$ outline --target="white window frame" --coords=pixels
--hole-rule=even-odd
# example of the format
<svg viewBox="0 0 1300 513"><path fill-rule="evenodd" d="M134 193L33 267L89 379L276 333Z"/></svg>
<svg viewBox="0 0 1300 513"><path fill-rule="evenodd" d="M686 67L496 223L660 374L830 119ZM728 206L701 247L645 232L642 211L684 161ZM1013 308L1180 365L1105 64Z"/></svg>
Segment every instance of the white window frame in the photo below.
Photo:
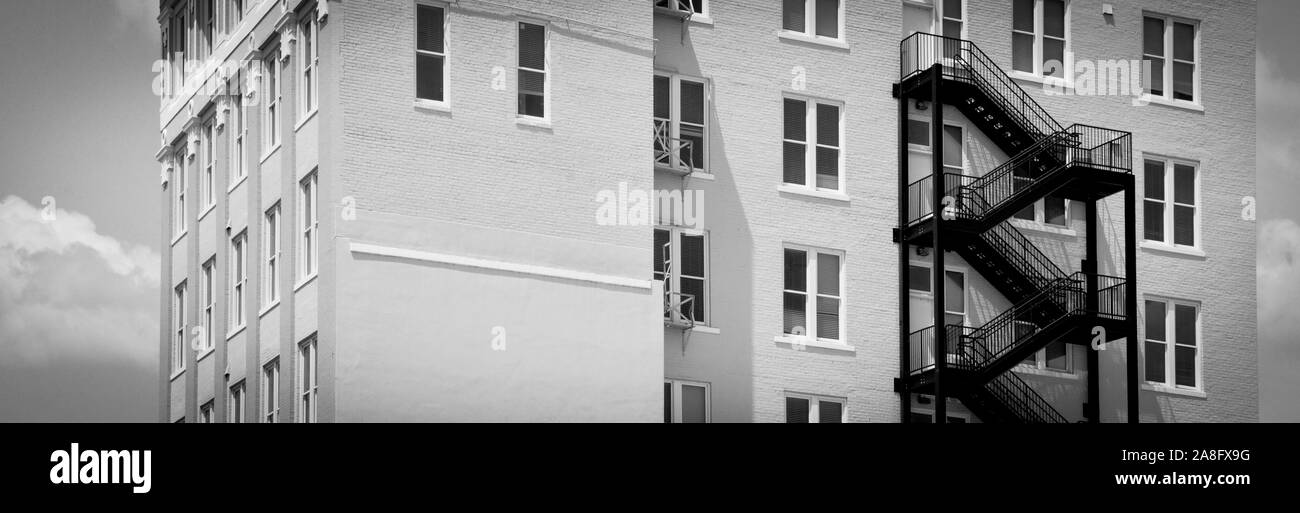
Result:
<svg viewBox="0 0 1300 513"><path fill-rule="evenodd" d="M1163 14L1157 12L1143 11L1142 15L1144 31L1146 18L1161 19L1164 23L1164 32L1163 36L1164 48L1164 55L1159 57L1164 63L1162 75L1164 89L1161 95L1154 95L1147 91L1143 99L1158 99L1178 104L1195 106L1199 107L1202 103L1201 71L1202 39L1201 21L1193 19ZM1175 62L1191 64L1193 68L1193 100L1178 99L1174 97L1173 70ZM1174 58L1174 23L1191 25L1194 31L1193 44L1193 61L1180 61ZM1149 60L1144 41L1139 51L1143 56L1143 60ZM1150 86L1145 81L1143 86Z"/></svg>
<svg viewBox="0 0 1300 513"><path fill-rule="evenodd" d="M1052 81L1067 84L1073 84L1072 28L1071 27L1073 0L1064 0L1064 31L1065 35L1063 45L1064 61L1060 77L1047 76L1043 68L1044 46L1044 39L1052 36L1045 35L1045 9L1043 0L1034 0L1033 59L1033 71L1016 70L1014 66L1014 51L1015 39L1014 34L1030 34L1015 29L1014 18L1011 22L1013 35L1011 39L1012 56L1012 65L1007 67L1013 74L1045 81Z"/></svg>
<svg viewBox="0 0 1300 513"><path fill-rule="evenodd" d="M413 76L417 77L413 94L417 106L430 107L443 110L450 109L451 105L450 48L451 11L449 3L427 0L415 0L413 29L414 53L412 59ZM442 10L443 27L443 43L442 53L420 49L418 37L419 31L418 12L420 7L430 7ZM418 71L418 59L420 55L438 57L442 59L442 99L423 98L419 97Z"/></svg>
<svg viewBox="0 0 1300 513"><path fill-rule="evenodd" d="M172 173L173 177L171 186L174 190L173 200L174 204L173 219L174 223L173 234L173 243L187 233L186 190L188 186L187 173L188 168L187 145L182 144L174 155L173 160Z"/></svg>
<svg viewBox="0 0 1300 513"><path fill-rule="evenodd" d="M226 30L227 35L233 34L243 21L244 7L246 9L245 0L226 0L224 4L224 10Z"/></svg>
<svg viewBox="0 0 1300 513"><path fill-rule="evenodd" d="M238 85L239 79L232 79L228 84L227 89L231 104L227 130L230 147L230 161L228 165L230 172L228 193L232 190L247 177L247 166L245 160L247 124L246 113L246 108L243 95Z"/></svg>
<svg viewBox="0 0 1300 513"><path fill-rule="evenodd" d="M1204 387L1203 359L1204 355L1203 306L1201 302L1176 299L1163 296L1147 295L1143 297L1141 311L1143 316L1142 331L1142 343L1139 349L1141 357L1141 369L1143 381L1148 387L1167 390L1203 393ZM1179 345L1176 340L1176 319L1175 306L1185 306L1194 308L1196 317L1195 330L1195 345L1196 353L1194 365L1196 386L1177 385L1176 368L1176 349ZM1157 341L1149 339L1146 330L1146 302L1156 302L1165 304L1165 341ZM1146 346L1150 343L1165 345L1164 372L1165 381L1152 381L1146 375Z"/></svg>
<svg viewBox="0 0 1300 513"><path fill-rule="evenodd" d="M710 165L710 125L709 120L712 102L712 86L710 80L695 76L684 75L656 69L653 76L667 78L669 82L669 101L670 119L655 117L655 123L666 122L668 126L668 138L673 139L681 139L682 114L681 109L681 83L684 81L701 84L703 91L703 124L701 128L703 135L703 144L700 167L694 170L694 176L713 176L709 173ZM668 163L663 163L656 161L656 167L672 169L676 162L676 157ZM685 123L691 126L695 123Z"/></svg>
<svg viewBox="0 0 1300 513"><path fill-rule="evenodd" d="M279 394L280 382L280 360L277 356L262 366L262 385L261 389L262 403L262 408L260 419L262 423L278 423L280 418Z"/></svg>
<svg viewBox="0 0 1300 513"><path fill-rule="evenodd" d="M247 405L246 384L245 380L240 380L228 388L226 404L228 409L227 418L227 423L246 423L245 413Z"/></svg>
<svg viewBox="0 0 1300 513"><path fill-rule="evenodd" d="M181 281L173 290L173 316L175 329L171 346L172 355L171 362L171 371L174 376L184 371L186 367L185 343L187 326L186 319L186 281Z"/></svg>
<svg viewBox="0 0 1300 513"><path fill-rule="evenodd" d="M232 334L246 326L247 308L248 301L247 292L247 271L248 231L246 229L231 237L230 246L231 250L230 271L230 296L229 329Z"/></svg>
<svg viewBox="0 0 1300 513"><path fill-rule="evenodd" d="M281 67L279 56L280 50L278 46L266 51L261 61L262 69L259 90L261 108L262 153L264 157L270 154L280 146L280 129L283 117L280 108L280 101L282 93Z"/></svg>
<svg viewBox="0 0 1300 513"><path fill-rule="evenodd" d="M213 398L200 405L199 418L201 424L210 424L214 423L214 410L215 406Z"/></svg>
<svg viewBox="0 0 1300 513"><path fill-rule="evenodd" d="M1203 242L1202 231L1202 212L1203 208L1201 163L1193 160L1150 154L1144 154L1142 158L1143 179L1142 204L1143 221L1141 227L1143 245L1196 252L1201 250ZM1193 208L1193 232L1194 244L1189 245L1176 244L1174 236L1175 222L1174 212L1178 206ZM1179 165L1191 167L1193 172L1193 190L1195 204L1189 205L1175 202L1175 168ZM1164 166L1163 186L1165 195L1163 200L1149 199L1145 178L1146 169L1144 164L1148 161L1162 162ZM1163 203L1163 239L1146 239L1146 229L1145 206L1147 202Z"/></svg>
<svg viewBox="0 0 1300 513"><path fill-rule="evenodd" d="M319 99L319 26L316 6L303 13L298 25L298 73L299 121L305 120L315 113L318 107Z"/></svg>
<svg viewBox="0 0 1300 513"><path fill-rule="evenodd" d="M205 355L215 347L213 335L215 320L215 290L216 257L212 256L202 266L201 273L199 298L201 302L200 325L203 331L203 336L200 354L200 358Z"/></svg>
<svg viewBox="0 0 1300 513"><path fill-rule="evenodd" d="M216 204L216 158L215 131L213 118L210 116L202 122L200 130L200 156L202 169L201 190L201 218L213 209Z"/></svg>
<svg viewBox="0 0 1300 513"><path fill-rule="evenodd" d="M805 147L804 184L786 183L783 169L781 186L790 189L800 189L815 192L847 195L845 165L846 157L845 124L846 114L845 103L841 101L787 93L782 98L783 126L784 124L784 102L788 100L804 102L805 110L805 141L785 139L785 129L782 125L782 153L785 143L801 144ZM817 183L817 148L835 148L838 152L837 185L835 189L819 187ZM818 105L823 105L836 108L838 113L838 147L821 144L818 140L817 109Z"/></svg>
<svg viewBox="0 0 1300 513"><path fill-rule="evenodd" d="M800 336L785 332L784 317L781 322L783 336L793 339L801 339L839 346L847 346L849 338L847 330L847 306L846 255L845 251L787 243L782 246L782 267L784 267L785 250L804 251L806 262L806 291L797 291L784 289L784 271L781 278L782 294L781 298L782 312L784 312L784 293L804 294L805 298L805 334ZM835 339L824 338L817 331L817 299L821 297L834 297L839 299L839 337ZM819 255L836 256L839 261L839 296L822 295L818 289Z"/></svg>
<svg viewBox="0 0 1300 513"><path fill-rule="evenodd" d="M318 362L318 335L313 334L297 345L297 364L296 394L298 402L295 412L295 418L298 423L316 423L318 419ZM309 362L310 376L306 370Z"/></svg>
<svg viewBox="0 0 1300 513"><path fill-rule="evenodd" d="M216 12L217 0L198 0L196 11L198 12L200 23L198 27L196 36L199 42L199 59L206 61L213 55L216 44L217 29Z"/></svg>
<svg viewBox="0 0 1300 513"><path fill-rule="evenodd" d="M552 31L549 23L541 20L523 18L515 19L516 34L515 38L514 67L515 71L516 97L515 104L516 120L550 123L552 115L551 71L553 67L551 56L551 41ZM522 24L527 24L543 27L543 40L544 70L522 67L519 59L522 48L519 29ZM525 114L520 111L518 104L519 98L522 93L522 82L519 78L521 70L543 74L543 116L534 116Z"/></svg>
<svg viewBox="0 0 1300 513"><path fill-rule="evenodd" d="M1063 344L1066 348L1065 357L1066 362L1065 369L1061 369L1053 368L1048 365L1046 354L1047 345L1032 354L1034 360L1031 364L1024 361L1017 364L1016 370L1021 372L1028 371L1032 373L1040 373L1062 375L1072 375L1076 373L1076 370L1073 345L1062 341L1055 341L1048 344L1057 343Z"/></svg>
<svg viewBox="0 0 1300 513"><path fill-rule="evenodd" d="M963 315L962 327L971 327L970 319L971 288L968 269L957 266L945 265L945 274L954 273L962 275L963 308L961 312L949 310L945 298L944 303L944 314ZM910 275L910 267L917 267L924 268L929 282L929 291L914 290L909 283L909 296L920 299L935 300L934 292L935 286L933 279L933 262L912 260L909 264L909 277ZM946 317L942 325L947 326ZM940 324L932 321L935 327Z"/></svg>
<svg viewBox="0 0 1300 513"><path fill-rule="evenodd" d="M298 218L300 229L298 236L299 255L298 262L298 274L300 283L304 283L317 275L319 267L319 200L318 191L319 187L317 170L308 173L299 183L298 190Z"/></svg>
<svg viewBox="0 0 1300 513"><path fill-rule="evenodd" d="M665 420L675 424L683 422L682 398L681 390L682 386L690 386L704 388L705 392L705 416L704 423L712 423L712 411L711 385L710 383L687 380L675 379L665 379L664 383L670 385L670 393L671 419Z"/></svg>
<svg viewBox="0 0 1300 513"><path fill-rule="evenodd" d="M779 34L783 37L787 37L817 42L827 42L841 45L846 42L845 25L846 3L852 0L838 0L837 21L837 37L830 37L818 35L816 31L816 6L817 0L803 0L804 6L804 29L800 31L784 28L784 4L782 4L780 29Z"/></svg>
<svg viewBox="0 0 1300 513"><path fill-rule="evenodd" d="M711 247L709 232L705 230L673 226L662 225L654 227L656 231L666 231L669 235L669 248L672 265L668 278L668 286L664 293L682 293L681 283L682 273L681 237L686 236L701 237L703 241L703 254L704 277L687 276L686 278L699 279L703 281L704 298L696 297L695 301L701 302L704 314L704 319L695 319L697 327L707 327L712 325L712 318L710 305L711 287L711 261L710 257ZM654 251L662 251L662 248L656 247Z"/></svg>
<svg viewBox="0 0 1300 513"><path fill-rule="evenodd" d="M787 423L789 415L787 399L791 398L807 400L809 403L808 416L808 423L820 423L820 402L833 402L841 404L841 423L848 423L849 415L847 398L795 392L785 391L782 396L782 406L785 413L784 418Z"/></svg>
<svg viewBox="0 0 1300 513"><path fill-rule="evenodd" d="M280 290L279 279L283 271L281 264L282 245L281 218L281 202L277 202L264 212L262 245L263 251L262 286L263 302L269 306L278 303L280 299Z"/></svg>

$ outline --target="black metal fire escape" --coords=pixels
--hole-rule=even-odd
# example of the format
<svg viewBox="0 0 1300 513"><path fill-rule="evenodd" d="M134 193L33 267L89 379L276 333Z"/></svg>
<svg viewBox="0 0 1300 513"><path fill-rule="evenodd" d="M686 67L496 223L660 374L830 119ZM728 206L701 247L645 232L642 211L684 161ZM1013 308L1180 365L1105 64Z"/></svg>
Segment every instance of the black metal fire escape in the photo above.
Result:
<svg viewBox="0 0 1300 513"><path fill-rule="evenodd" d="M1088 345L1099 336L1107 342L1126 339L1129 422L1137 420L1136 322L1135 277L1135 206L1131 134L1087 125L1063 127L972 42L918 32L901 43L901 77L894 91L899 101L899 227L893 236L899 245L900 375L895 388L902 396L902 420L910 419L911 394L935 395L935 422L945 421L946 397L958 398L985 422L1046 423L1067 419L1010 369L1053 341ZM1014 305L980 327L940 324L913 333L910 326L908 273L911 247L929 247L933 256L932 275L933 319L944 319L944 257L946 251L955 251ZM1007 221L1047 195L1083 202L1087 210L1086 257L1079 272L1066 272ZM943 171L943 104L954 106L1012 158L981 177ZM1097 202L1122 191L1125 195L1125 278L1098 274ZM930 102L932 167L930 176L908 182L908 101ZM1097 353L1089 348L1087 419L1099 421L1099 377Z"/></svg>

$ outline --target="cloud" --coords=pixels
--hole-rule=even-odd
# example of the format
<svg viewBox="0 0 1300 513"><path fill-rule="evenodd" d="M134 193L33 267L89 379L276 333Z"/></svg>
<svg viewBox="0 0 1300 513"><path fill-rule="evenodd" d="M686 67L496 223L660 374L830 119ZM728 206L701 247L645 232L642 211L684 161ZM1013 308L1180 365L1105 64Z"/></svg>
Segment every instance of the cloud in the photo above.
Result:
<svg viewBox="0 0 1300 513"><path fill-rule="evenodd" d="M1294 371L1300 367L1300 315L1296 315L1295 305L1300 303L1300 258L1300 225L1291 220L1269 220L1261 224L1258 239L1258 263L1257 272L1259 316L1259 346L1261 366L1261 420L1300 422L1300 404L1295 401L1296 392L1300 389L1300 375Z"/></svg>
<svg viewBox="0 0 1300 513"><path fill-rule="evenodd" d="M158 316L160 256L148 247L125 244L98 232L92 220L79 213L55 208L54 202L37 206L13 195L0 200L0 368L20 366L57 366L67 362L106 361L156 367L159 335Z"/></svg>
<svg viewBox="0 0 1300 513"><path fill-rule="evenodd" d="M1293 201L1292 196L1300 187L1300 177L1291 172L1296 162L1300 162L1300 139L1297 135L1294 123L1296 119L1300 119L1300 80L1287 74L1277 66L1273 58L1262 53L1257 53L1257 101L1258 167L1260 187L1259 218L1275 217L1300 219L1300 203Z"/></svg>

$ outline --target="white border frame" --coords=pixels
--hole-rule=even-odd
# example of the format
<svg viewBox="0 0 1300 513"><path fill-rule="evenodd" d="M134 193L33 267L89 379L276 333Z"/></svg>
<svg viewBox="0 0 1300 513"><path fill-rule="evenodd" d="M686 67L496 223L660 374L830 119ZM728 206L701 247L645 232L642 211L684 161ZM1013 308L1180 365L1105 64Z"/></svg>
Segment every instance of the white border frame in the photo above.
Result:
<svg viewBox="0 0 1300 513"><path fill-rule="evenodd" d="M413 18L412 27L412 48L413 52L411 59L413 84L412 96L414 104L417 108L439 111L450 111L452 107L451 94L451 63L450 59L451 51L451 20L452 16L451 5L446 2L434 0L414 0L412 14ZM443 9L443 51L441 55L443 59L443 96L442 100L427 99L418 97L418 57L422 52L437 57L437 53L419 51L419 30L418 11L421 6Z"/></svg>
<svg viewBox="0 0 1300 513"><path fill-rule="evenodd" d="M704 388L705 392L705 423L712 423L712 394L711 383L680 379L669 378L665 378L664 383L670 386L670 405L672 409L670 423L677 424L682 423L683 415L682 411L681 390L682 386L691 386Z"/></svg>

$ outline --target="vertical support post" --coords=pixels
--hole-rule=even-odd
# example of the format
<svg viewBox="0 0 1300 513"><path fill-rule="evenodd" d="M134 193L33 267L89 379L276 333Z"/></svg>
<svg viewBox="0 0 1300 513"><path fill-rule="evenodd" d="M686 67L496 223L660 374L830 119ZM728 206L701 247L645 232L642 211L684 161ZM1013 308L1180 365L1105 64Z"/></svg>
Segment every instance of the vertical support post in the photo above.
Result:
<svg viewBox="0 0 1300 513"><path fill-rule="evenodd" d="M944 249L941 243L941 223L943 215L945 184L943 172L943 158L944 152L943 135L943 106L940 100L940 90L942 79L942 64L935 64L931 69L930 108L932 115L931 125L932 165L932 251L933 257L932 276L935 368L934 373L935 423L941 424L946 423L946 398L942 378L946 368L948 335L945 324Z"/></svg>
<svg viewBox="0 0 1300 513"><path fill-rule="evenodd" d="M1087 307L1090 312L1088 317L1093 326L1097 325L1100 304L1098 290L1098 237L1097 200L1091 199L1086 202L1086 259L1083 266L1087 279ZM1099 352L1089 344L1086 349L1088 370L1087 395L1087 407L1084 411L1089 423L1100 423L1099 380L1100 375L1099 360Z"/></svg>
<svg viewBox="0 0 1300 513"><path fill-rule="evenodd" d="M1137 273L1136 250L1136 215L1135 178L1130 175L1125 185L1125 268L1126 324L1127 402L1128 423L1139 423L1139 385L1138 381L1137 300L1136 277Z"/></svg>
<svg viewBox="0 0 1300 513"><path fill-rule="evenodd" d="M898 228L899 317L900 413L900 423L910 423L912 396L908 382L911 370L910 357L910 349L909 258L910 247L905 235L908 220L909 199L908 195L909 177L908 152L908 99L901 80L899 84L898 113L898 157L899 161L898 192L899 201Z"/></svg>

